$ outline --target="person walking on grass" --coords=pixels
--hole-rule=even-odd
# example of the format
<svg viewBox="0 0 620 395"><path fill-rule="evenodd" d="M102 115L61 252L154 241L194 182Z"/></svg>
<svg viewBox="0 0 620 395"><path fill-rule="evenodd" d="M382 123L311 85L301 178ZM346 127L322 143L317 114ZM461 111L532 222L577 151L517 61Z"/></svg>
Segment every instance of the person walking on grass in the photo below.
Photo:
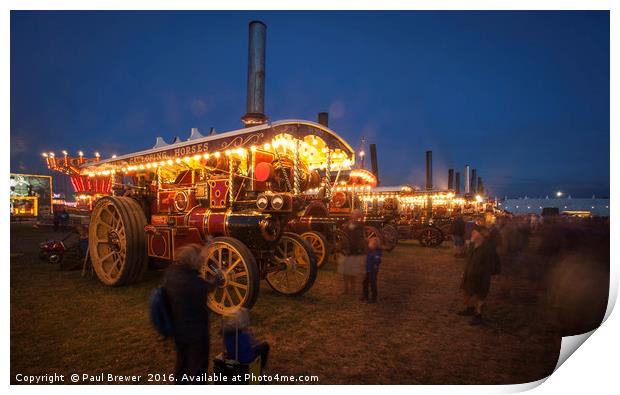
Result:
<svg viewBox="0 0 620 395"><path fill-rule="evenodd" d="M366 256L366 266L365 277L363 283L363 295L361 299L362 301L366 301L370 304L375 303L377 299L377 278L382 255L379 238L373 237L368 241L368 252ZM371 294L369 298L369 288L370 286Z"/></svg>
<svg viewBox="0 0 620 395"><path fill-rule="evenodd" d="M361 271L364 264L366 249L366 241L364 231L364 227L362 221L362 214L360 210L356 209L351 212L350 220L345 224L344 231L348 237L350 243L348 255L344 257L339 264L338 268L338 272L342 275L344 286L343 294L354 293L355 283L357 276Z"/></svg>
<svg viewBox="0 0 620 395"><path fill-rule="evenodd" d="M213 282L203 279L199 272L203 263L203 258L201 254L201 246L195 244L183 247L177 252L177 259L166 271L164 276L163 285L167 298L171 317L173 338L176 346L176 378L178 384L187 384L189 381L183 381L183 376L197 376L208 373L209 359L209 311L207 307L207 295L215 288L217 281Z"/></svg>
<svg viewBox="0 0 620 395"><path fill-rule="evenodd" d="M488 242L489 232L486 227L479 225L475 225L472 230L471 237L471 243L462 281L461 288L463 292L465 308L457 314L464 316L473 316L470 325L480 325L482 322L482 310L490 288L491 277L493 273L495 264L494 257Z"/></svg>

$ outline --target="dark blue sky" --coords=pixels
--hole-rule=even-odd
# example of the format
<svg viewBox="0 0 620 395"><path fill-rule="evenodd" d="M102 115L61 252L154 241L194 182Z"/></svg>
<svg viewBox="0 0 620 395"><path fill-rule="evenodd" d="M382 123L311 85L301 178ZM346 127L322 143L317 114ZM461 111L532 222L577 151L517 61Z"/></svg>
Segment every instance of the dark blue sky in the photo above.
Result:
<svg viewBox="0 0 620 395"><path fill-rule="evenodd" d="M574 196L609 195L609 12L11 12L11 171L48 174L40 157L42 150L100 151L105 157L152 147L156 136L187 138L191 126L206 132L212 125L219 131L241 128L240 116L244 114L247 61L247 23L259 18L268 24L266 112L270 119L299 118L315 120L317 111L330 111L330 126L357 148L361 137L378 144L381 184L424 183L424 150L434 150L435 180L439 187L446 187L448 167L460 169L467 163L476 168L493 195L545 195L561 189Z"/></svg>

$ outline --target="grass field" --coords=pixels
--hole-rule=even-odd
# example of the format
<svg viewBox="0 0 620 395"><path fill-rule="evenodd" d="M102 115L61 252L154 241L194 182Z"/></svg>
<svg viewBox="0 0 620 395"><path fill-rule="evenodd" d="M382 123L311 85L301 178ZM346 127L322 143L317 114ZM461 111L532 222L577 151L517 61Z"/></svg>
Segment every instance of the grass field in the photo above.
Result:
<svg viewBox="0 0 620 395"><path fill-rule="evenodd" d="M561 339L551 331L545 320L544 289L545 267L538 262L521 259L504 261L502 275L494 277L486 312L486 324L480 327L469 326L468 319L454 314L461 306L458 291L464 261L453 257L447 244L437 249L424 249L415 242L407 241L385 255L379 278L379 302L371 306L360 302L358 296L341 295L341 283L333 263L321 270L314 286L305 296L294 299L278 296L263 281L257 304L252 310L252 328L259 338L268 340L272 348L268 369L272 373L291 375L318 375L320 384L489 384L529 382L547 376L556 364ZM172 373L174 368L174 349L172 344L162 342L150 326L147 307L149 295L160 279L161 272L149 271L143 282L135 286L116 288L105 287L95 278L81 276L79 271L62 272L55 266L38 262L38 243L53 236L49 229L32 229L29 225L17 224L11 227L11 376L14 383L16 374L75 373L104 373L145 375L149 373ZM222 351L218 316L212 315L212 354Z"/></svg>

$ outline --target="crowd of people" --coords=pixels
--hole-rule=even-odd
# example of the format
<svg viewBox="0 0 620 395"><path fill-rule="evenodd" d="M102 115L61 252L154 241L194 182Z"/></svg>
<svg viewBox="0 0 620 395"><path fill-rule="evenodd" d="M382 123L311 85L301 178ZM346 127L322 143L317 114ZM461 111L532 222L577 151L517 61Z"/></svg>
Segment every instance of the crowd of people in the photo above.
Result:
<svg viewBox="0 0 620 395"><path fill-rule="evenodd" d="M487 215L473 219L456 212L451 231L455 257L465 259L461 285L464 307L457 314L471 317L470 324L476 326L484 323L483 311L491 286L492 276L502 273L501 257L518 255L533 248L529 243L532 235L537 235L540 242L534 247L534 253L551 259L559 257L565 252L586 251L595 255L594 259L604 264L609 262L609 220L570 221L554 218L543 221L540 216L503 216ZM201 245L185 246L177 256L177 261L167 269L162 287L165 292L173 326L172 331L177 353L176 371L177 377L202 375L208 372L210 350L209 311L205 302L208 293L218 286L218 279L206 280L198 274L204 259ZM378 302L378 291L377 280L382 257L381 241L377 238L366 239L361 211L355 210L343 228L350 241L348 255L338 257L338 273L342 276L343 294L354 294L358 292L362 301L370 304ZM233 360L240 364L250 364L257 360L261 369L265 367L269 352L269 343L257 341L249 328L249 311L241 309L232 314L225 315L222 320L222 339L225 352L217 358L221 361ZM357 290L357 283L361 277L361 291Z"/></svg>
<svg viewBox="0 0 620 395"><path fill-rule="evenodd" d="M465 307L457 314L473 316L471 325L482 324L482 310L490 289L492 275L500 274L503 258L517 259L524 256L520 262L536 260L545 266L547 302L550 320L560 321L561 331L568 334L580 333L593 329L601 322L606 306L609 275L609 218L581 218L565 216L554 216L528 215L516 216L506 213L502 215L485 215L467 219L458 211L451 227L451 233L455 256L466 258L461 286ZM573 303L567 306L569 299Z"/></svg>

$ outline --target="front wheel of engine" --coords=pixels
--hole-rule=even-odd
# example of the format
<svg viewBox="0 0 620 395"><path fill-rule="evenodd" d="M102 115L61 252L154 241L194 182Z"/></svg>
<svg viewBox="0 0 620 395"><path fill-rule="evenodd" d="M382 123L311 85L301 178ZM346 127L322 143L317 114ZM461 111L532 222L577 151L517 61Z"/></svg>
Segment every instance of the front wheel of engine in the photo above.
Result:
<svg viewBox="0 0 620 395"><path fill-rule="evenodd" d="M273 290L283 295L294 296L303 294L311 288L317 276L317 261L311 246L300 236L294 233L286 232L281 237L275 249L273 258L274 262L278 267L278 270L271 272L266 275L266 280Z"/></svg>
<svg viewBox="0 0 620 395"><path fill-rule="evenodd" d="M213 292L209 293L207 300L208 307L213 311L219 314L228 314L242 307L249 309L254 305L258 296L260 284L260 278L255 258L247 246L240 241L230 237L217 237L203 249L204 262L200 272L202 277L210 281L218 280L218 284Z"/></svg>

